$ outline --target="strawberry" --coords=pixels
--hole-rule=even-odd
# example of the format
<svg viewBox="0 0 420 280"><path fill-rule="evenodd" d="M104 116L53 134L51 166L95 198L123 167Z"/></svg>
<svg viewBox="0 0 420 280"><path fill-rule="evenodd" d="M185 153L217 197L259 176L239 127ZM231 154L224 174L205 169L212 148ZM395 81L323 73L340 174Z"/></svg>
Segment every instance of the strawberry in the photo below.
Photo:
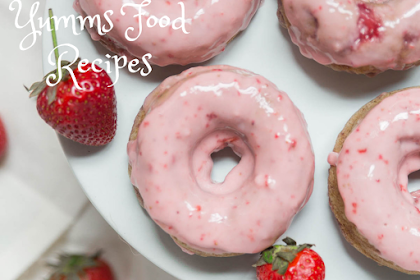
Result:
<svg viewBox="0 0 420 280"><path fill-rule="evenodd" d="M74 141L87 145L97 146L109 143L115 135L116 131L116 121L117 117L115 92L113 87L107 87L113 83L108 75L103 71L100 73L93 72L91 63L81 68L86 72L82 73L76 68L73 72L79 84L83 86L83 90L79 90L75 87L73 79L68 76L63 79L58 85L53 88L46 86L39 93L31 94L31 97L38 96L37 101L37 110L42 119L60 134Z"/></svg>
<svg viewBox="0 0 420 280"><path fill-rule="evenodd" d="M3 157L6 152L7 144L7 136L5 128L1 119L0 120L0 158Z"/></svg>
<svg viewBox="0 0 420 280"><path fill-rule="evenodd" d="M360 12L358 21L359 33L359 38L361 42L368 41L372 40L379 37L380 28L383 24L375 18L374 12L363 3L359 3L358 6Z"/></svg>
<svg viewBox="0 0 420 280"><path fill-rule="evenodd" d="M42 119L60 134L74 141L87 145L97 146L109 143L115 135L116 131L116 121L117 117L116 108L116 97L112 81L106 72L97 66L94 67L101 71L95 72L92 67L92 64L82 65L80 72L78 66L80 59L73 63L65 61L61 61L61 67L47 74L42 81L34 84L28 90L31 98L37 96L37 110ZM62 80L55 86L51 87L47 85L46 81L51 74L56 72L56 77L60 76L58 71L62 71ZM52 19L52 11L50 10L51 22L54 46L56 48L57 46L54 23ZM76 87L74 80L67 69L61 69L65 66L69 66L74 74L75 79L82 89L81 90ZM55 84L57 80L51 80L51 84ZM56 59L58 60L58 51L56 50Z"/></svg>
<svg viewBox="0 0 420 280"><path fill-rule="evenodd" d="M60 255L58 264L51 264L49 265L55 269L52 274L47 280L113 280L114 278L112 271L110 267L104 260L100 259L100 252L92 256L76 255Z"/></svg>
<svg viewBox="0 0 420 280"><path fill-rule="evenodd" d="M297 245L293 239L288 237L282 240L288 245L276 245L263 251L259 260L255 265L257 273L257 280L325 280L325 266L323 261L319 255L310 248L314 245L307 244Z"/></svg>

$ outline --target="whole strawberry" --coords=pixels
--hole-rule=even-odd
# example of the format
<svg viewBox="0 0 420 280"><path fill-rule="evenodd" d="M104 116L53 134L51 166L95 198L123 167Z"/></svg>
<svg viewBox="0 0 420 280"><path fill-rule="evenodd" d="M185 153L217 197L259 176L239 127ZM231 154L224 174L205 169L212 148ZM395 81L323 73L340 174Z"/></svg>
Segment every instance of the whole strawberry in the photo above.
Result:
<svg viewBox="0 0 420 280"><path fill-rule="evenodd" d="M54 267L54 271L48 280L114 280L114 276L110 267L104 260L100 259L100 252L92 256L74 255L63 255L59 256L59 263L55 265L49 265Z"/></svg>
<svg viewBox="0 0 420 280"><path fill-rule="evenodd" d="M257 273L257 280L325 280L325 266L323 261L319 255L314 251L310 249L313 245L307 244L297 245L293 239L286 237L283 241L288 245L276 245L262 252L259 260L255 265Z"/></svg>
<svg viewBox="0 0 420 280"><path fill-rule="evenodd" d="M1 119L0 120L0 160L3 157L6 152L7 144L7 136L5 128Z"/></svg>
<svg viewBox="0 0 420 280"><path fill-rule="evenodd" d="M98 73L92 69L92 64L83 65L80 72L78 66L80 59L79 59L70 66L75 78L71 77L70 72L63 68L71 63L66 61L61 61L61 67L58 67L62 73L62 78L56 86L52 87L48 86L46 82L50 74L55 73L58 78L61 74L55 70L46 75L42 81L34 84L27 90L31 93L30 97L38 96L37 101L37 110L42 119L60 134L74 141L87 145L98 146L107 144L115 137L117 121L116 102L116 97L112 81L106 72L97 66L94 67L102 72ZM54 23L52 16L52 12L50 9L50 14L53 37L54 47L57 46ZM56 48L56 59L58 59L58 52ZM79 88L74 84L76 80ZM54 84L58 81L50 81Z"/></svg>

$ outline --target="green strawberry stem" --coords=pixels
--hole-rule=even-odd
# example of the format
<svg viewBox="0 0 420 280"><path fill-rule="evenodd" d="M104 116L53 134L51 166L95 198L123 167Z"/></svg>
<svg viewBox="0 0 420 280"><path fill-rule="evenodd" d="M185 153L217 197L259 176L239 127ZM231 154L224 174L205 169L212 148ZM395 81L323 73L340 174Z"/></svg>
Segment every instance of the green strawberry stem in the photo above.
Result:
<svg viewBox="0 0 420 280"><path fill-rule="evenodd" d="M70 77L70 73L67 69L63 69L64 65L70 67L72 71L77 70L80 59L79 57L74 64L68 61L61 61L61 65L59 65L59 52L58 48L56 30L54 17L52 9L49 9L49 14L50 24L55 55L56 67L57 68L47 74L43 77L42 81L34 83L30 88L24 86L26 90L30 93L30 98L38 96L45 90L47 90L47 95L48 105L51 105L55 100L57 92L58 82L63 82L67 81ZM51 82L52 79L56 83L53 87L47 82ZM51 75L55 75L55 80L50 77Z"/></svg>
<svg viewBox="0 0 420 280"><path fill-rule="evenodd" d="M52 36L53 44L55 52L55 57L57 69L56 75L59 76L58 70L59 68L58 62L59 58L59 52L57 46L58 46L57 41L56 30L55 26L55 22L53 18L53 12L51 8L49 10L50 26L51 24Z"/></svg>

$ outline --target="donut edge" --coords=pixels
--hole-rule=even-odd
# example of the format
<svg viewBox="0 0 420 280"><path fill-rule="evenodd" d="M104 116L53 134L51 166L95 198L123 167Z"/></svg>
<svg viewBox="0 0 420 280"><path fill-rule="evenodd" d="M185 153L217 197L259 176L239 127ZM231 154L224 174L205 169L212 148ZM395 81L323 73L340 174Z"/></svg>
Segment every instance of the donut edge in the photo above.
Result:
<svg viewBox="0 0 420 280"><path fill-rule="evenodd" d="M202 257L231 257L243 255L242 253L231 253L215 254L203 252L196 249L192 248L185 243L180 241L174 236L170 235L170 236L176 244L184 249ZM137 139L139 128L142 122L147 114L143 105L139 112L136 116L134 122L129 138L129 141L133 141ZM132 185L140 205L144 208L144 202L142 197L137 187ZM151 94L155 100L159 99L165 93L161 94L159 87L154 90ZM128 173L130 180L131 178L132 166L128 163Z"/></svg>
<svg viewBox="0 0 420 280"><path fill-rule="evenodd" d="M379 251L358 231L356 226L348 220L345 214L345 206L341 195L338 188L337 175L335 166L330 166L328 181L328 191L330 207L337 221L343 236L356 249L367 257L375 261L381 266L386 266L397 271L414 275L419 275L420 271L412 271L406 270L397 265L392 262L381 257ZM379 104L386 98L395 94L406 90L420 87L412 87L385 93L380 95L360 108L349 120L339 134L336 141L333 151L339 153L343 146L346 139L358 125L373 108Z"/></svg>
<svg viewBox="0 0 420 280"><path fill-rule="evenodd" d="M373 77L381 73L385 70L381 70L371 65L364 66L355 68L350 66L345 65L333 64L324 65L336 71L352 73L361 75L365 75L369 77ZM279 19L281 26L289 30L291 25L287 17L283 4L283 0L278 0L278 8L277 15ZM416 66L420 66L420 60L406 65L403 70L407 70Z"/></svg>
<svg viewBox="0 0 420 280"><path fill-rule="evenodd" d="M102 38L98 41L103 47L115 54L119 56L125 55L126 56L128 60L139 59L141 60L141 58L137 57L130 53L123 47L118 45L117 41L116 41L109 36L105 35L100 37ZM207 60L199 62L193 62L185 64L175 63L165 65L161 65L153 64L151 65L156 66L165 67L171 65L178 65L183 66L191 64L199 63L203 63L215 57L214 55L213 57ZM239 31L239 32L235 34L232 38L227 41L226 46L230 44L231 42L235 40L235 38L243 32L244 31Z"/></svg>

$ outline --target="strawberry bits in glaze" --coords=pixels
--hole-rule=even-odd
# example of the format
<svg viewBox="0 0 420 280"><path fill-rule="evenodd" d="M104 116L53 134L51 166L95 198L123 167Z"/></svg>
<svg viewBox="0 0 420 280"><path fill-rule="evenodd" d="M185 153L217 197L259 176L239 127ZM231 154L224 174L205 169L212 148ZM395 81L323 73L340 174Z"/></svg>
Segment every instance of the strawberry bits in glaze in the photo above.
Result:
<svg viewBox="0 0 420 280"><path fill-rule="evenodd" d="M275 85L264 78L248 71L228 66L193 67L179 75L168 78L147 97L143 106L135 121L128 145L128 152L132 182L138 192L140 200L154 221L165 231L172 236L176 243L187 252L205 256L229 256L246 253L256 253L270 246L286 231L294 216L306 203L313 191L314 157L304 118L285 93L278 90ZM210 175L213 165L210 154L228 146L241 157L239 164L233 168L222 184L211 181Z"/></svg>
<svg viewBox="0 0 420 280"><path fill-rule="evenodd" d="M298 45L302 54L307 57L315 60L319 63L330 66L336 70L343 70L360 74L374 75L389 69L404 70L420 64L420 26L418 22L420 15L420 0L375 0L371 1L361 0L338 1L320 0L279 0L279 15L280 19L288 29L293 42Z"/></svg>

